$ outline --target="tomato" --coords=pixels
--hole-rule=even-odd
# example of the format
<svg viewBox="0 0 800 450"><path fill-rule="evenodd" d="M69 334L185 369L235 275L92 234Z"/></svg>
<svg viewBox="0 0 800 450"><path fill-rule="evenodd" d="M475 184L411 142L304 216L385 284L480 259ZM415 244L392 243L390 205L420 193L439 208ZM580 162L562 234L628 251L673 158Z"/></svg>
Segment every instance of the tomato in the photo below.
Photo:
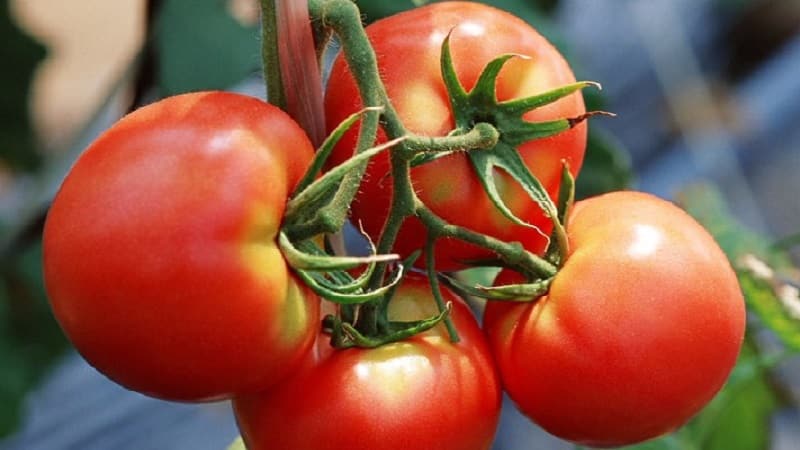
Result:
<svg viewBox="0 0 800 450"><path fill-rule="evenodd" d="M265 393L236 397L233 402L239 428L249 450L281 449L304 450L397 450L420 449L472 450L489 449L496 429L500 407L500 384L484 337L466 305L448 291L443 291L446 300L453 302L452 318L461 339L457 344L451 343L443 324L406 340L371 349L332 350L327 344L328 337L323 335L316 359L304 370ZM426 279L413 276L404 281L390 304L389 316L394 320L415 320L430 317L438 312Z"/></svg>
<svg viewBox="0 0 800 450"><path fill-rule="evenodd" d="M261 389L283 377L310 348L318 331L319 300L292 275L275 242L288 195L309 165L314 151L302 129L280 110L257 99L231 93L205 92L174 96L142 108L123 118L91 144L75 163L52 203L44 230L44 271L46 287L56 318L79 352L98 370L125 387L159 398L187 401L223 398L235 392Z"/></svg>
<svg viewBox="0 0 800 450"><path fill-rule="evenodd" d="M531 96L575 81L572 71L560 53L535 30L520 19L487 5L465 2L441 2L424 6L374 22L365 29L377 55L380 72L390 98L406 128L413 133L429 136L444 136L454 128L454 120L445 86L440 73L440 46L452 29L450 44L458 77L466 89L471 89L485 65L500 54L515 53L530 56L528 60L514 59L506 63L499 76L496 92L499 101ZM463 154L453 154L431 163L413 168L411 174L413 185L420 198L434 212L449 222L507 241L520 241L529 249L541 252L547 243L544 237L510 221L498 211L486 194L467 156ZM586 127L582 124L570 130L551 137L524 143L517 148L528 167L554 199L557 194L563 160L568 163L575 177L581 165L586 143ZM363 225L373 240L377 238L387 215L392 191L388 156L384 153L372 159L360 192L352 206L352 220ZM328 129L332 129L348 116L362 108L361 100L345 60L340 55L333 65L326 91L325 106ZM552 227L539 208L508 175L501 172L497 184L506 203L518 217L538 227L547 235ZM436 245L437 266L444 270L463 269L462 261L491 257L487 251L456 240L445 240ZM577 116L586 111L580 94L573 94L552 104L527 113L524 118L530 121L544 121ZM417 218L411 218L403 225L395 250L404 256L423 247L426 231ZM352 155L357 135L356 131L350 131L336 148L331 160L336 165ZM379 140L386 139L381 129Z"/></svg>
<svg viewBox="0 0 800 450"><path fill-rule="evenodd" d="M534 303L490 303L485 310L484 323L506 390L524 414L551 433L567 440L594 447L622 446L652 438L678 428L703 407L722 386L735 363L743 338L746 311L734 271L712 237L686 213L668 202L640 192L616 192L576 203L567 229L572 251L553 281L548 294ZM514 277L512 272L502 272L497 282L506 283Z"/></svg>

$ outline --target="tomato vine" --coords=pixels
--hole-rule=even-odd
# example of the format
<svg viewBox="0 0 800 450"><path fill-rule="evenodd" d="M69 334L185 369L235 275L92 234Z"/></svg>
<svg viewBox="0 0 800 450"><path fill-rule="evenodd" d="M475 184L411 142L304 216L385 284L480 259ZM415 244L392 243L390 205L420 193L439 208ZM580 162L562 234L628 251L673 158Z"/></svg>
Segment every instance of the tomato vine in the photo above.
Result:
<svg viewBox="0 0 800 450"><path fill-rule="evenodd" d="M488 64L473 90L467 94L457 77L449 49L449 35L442 43L441 70L455 111L460 111L455 128L448 136L434 137L414 134L406 128L391 101L381 78L375 53L363 27L358 7L350 0L311 0L309 11L318 33L326 29L338 37L344 58L354 79L365 110L361 112L358 137L354 151L355 155L371 154L381 128L394 145L388 150L392 191L390 208L375 247L376 254L384 255L392 252L403 222L413 216L420 220L428 230L428 249L425 260L429 266L433 261L432 252L438 239L456 239L485 249L498 257L501 264L510 266L528 275L538 290L547 285L541 281L553 277L557 268L555 264L513 242L507 242L446 221L425 204L414 190L410 174L412 167L454 152L465 152L473 158L478 176L483 180L487 194L506 217L519 224L527 225L507 208L497 192L492 167L499 165L520 183L553 223L556 254L563 259L567 244L556 206L542 186L519 159L512 145L557 134L573 127L587 118L592 113L540 123L531 123L521 119L522 114L551 103L595 83L576 83L531 97L499 104L493 94L499 71L513 55L501 56ZM348 172L343 176L319 182L317 198L324 198L322 205L305 199L311 196L306 190L290 200L284 228L286 234L300 240L324 233L335 233L342 229L365 172L368 161L355 156L358 163L349 160ZM354 328L369 336L386 335L379 322L381 303L371 299L360 304ZM388 260L372 261L376 265L365 288L375 290L384 285ZM268 91L282 88L275 78L267 77ZM440 298L437 277L430 276L435 298ZM335 283L319 294L330 296L336 290ZM297 216L314 210L313 215L300 223ZM494 292L483 296L507 298L511 295ZM453 340L458 338L447 318ZM268 36L275 28L264 27L264 31ZM327 157L327 145L321 154L323 159ZM353 281L344 275L345 285ZM325 39L318 39L319 45L325 45ZM274 64L272 60L265 60L265 65ZM265 37L264 42L270 42L273 37ZM384 343L389 337L374 342Z"/></svg>

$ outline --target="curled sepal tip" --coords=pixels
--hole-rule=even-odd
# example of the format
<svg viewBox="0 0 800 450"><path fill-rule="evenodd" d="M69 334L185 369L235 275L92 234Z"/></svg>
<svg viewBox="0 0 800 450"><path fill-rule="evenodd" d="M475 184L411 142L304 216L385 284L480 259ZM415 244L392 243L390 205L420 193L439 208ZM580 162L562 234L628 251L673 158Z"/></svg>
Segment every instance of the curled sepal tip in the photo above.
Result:
<svg viewBox="0 0 800 450"><path fill-rule="evenodd" d="M546 252L545 258L556 266L561 267L566 260L569 253L569 242L566 233L567 232L569 215L575 200L575 179L571 172L567 161L562 161L562 173L557 207L558 213L558 220L561 224L561 228L554 231ZM564 234L556 234L561 231Z"/></svg>
<svg viewBox="0 0 800 450"><path fill-rule="evenodd" d="M350 324L333 315L326 316L323 321L323 327L331 336L331 344L338 349L355 347L364 348L374 348L400 341L429 330L443 321L449 314L452 308L452 304L448 302L445 309L437 315L423 320L404 322L394 321L389 323L389 333L374 337L363 334Z"/></svg>
<svg viewBox="0 0 800 450"><path fill-rule="evenodd" d="M450 49L451 34L447 35L442 44L440 61L442 76L451 104L457 130L466 130L480 122L488 122L499 132L499 139L493 148L467 152L486 193L499 212L513 223L534 229L545 238L550 239L541 230L516 216L505 203L495 182L496 168L500 168L511 176L541 208L545 216L550 217L558 237L564 232L558 220L558 212L547 192L539 181L530 171L515 147L525 142L551 136L573 128L591 116L605 113L595 112L545 122L527 122L523 117L527 112L552 103L587 87L601 87L597 82L585 81L572 83L529 97L499 102L496 94L498 77L502 68L508 61L522 55L506 54L499 56L487 64L470 92L466 91L458 78Z"/></svg>
<svg viewBox="0 0 800 450"><path fill-rule="evenodd" d="M294 270L298 275L313 292L329 301L342 305L355 305L380 300L398 284L403 276L404 270L401 266L394 278L387 284L375 289L365 291L361 289L354 292L348 288L349 284L343 289L338 285L320 273L302 270Z"/></svg>
<svg viewBox="0 0 800 450"><path fill-rule="evenodd" d="M478 285L474 286L465 283L453 277L441 273L439 277L448 285L463 294L483 298L489 300L497 300L519 302L528 302L533 301L546 294L548 290L553 278L548 278L534 281L527 283L503 285L500 286L488 287Z"/></svg>
<svg viewBox="0 0 800 450"><path fill-rule="evenodd" d="M545 189L539 181L528 169L515 148L499 142L492 152L471 152L469 156L477 175L489 198L495 206L503 215L516 224L525 226L548 238L539 228L520 219L511 211L502 198L495 181L496 168L500 168L518 182L532 200L536 202L547 217L551 218L557 228L557 210Z"/></svg>
<svg viewBox="0 0 800 450"><path fill-rule="evenodd" d="M574 83L563 85L545 92L528 97L505 101L500 103L503 112L508 115L518 117L525 113L554 102L573 93L589 87L594 87L601 91L602 87L599 83L592 81L579 81Z"/></svg>
<svg viewBox="0 0 800 450"><path fill-rule="evenodd" d="M293 268L298 270L315 271L348 270L366 264L371 264L381 262L389 262L399 260L399 255L395 254L391 254L373 255L361 257L349 256L336 256L324 254L312 254L301 251L293 244L285 232L281 231L279 234L279 245L282 253L288 264Z"/></svg>

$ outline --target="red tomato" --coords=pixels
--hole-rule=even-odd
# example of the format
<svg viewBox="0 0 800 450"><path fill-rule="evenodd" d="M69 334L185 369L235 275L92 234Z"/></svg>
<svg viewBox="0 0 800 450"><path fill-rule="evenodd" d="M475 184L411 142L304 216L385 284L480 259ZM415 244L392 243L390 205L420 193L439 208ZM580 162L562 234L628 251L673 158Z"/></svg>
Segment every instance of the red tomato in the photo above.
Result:
<svg viewBox="0 0 800 450"><path fill-rule="evenodd" d="M440 47L447 34L452 30L450 43L454 62L461 83L470 90L487 63L504 52L528 55L529 60L517 59L509 61L501 71L497 86L497 99L506 100L530 96L576 81L570 68L560 53L535 30L515 16L483 4L464 2L441 2L410 10L373 23L366 30L377 55L379 68L391 101L408 130L421 135L444 136L454 128L454 121L447 93L440 72ZM543 236L513 223L501 214L488 198L467 156L463 154L454 154L415 168L411 172L413 185L420 198L437 214L449 222L508 241L522 240L525 247L541 253L547 243ZM581 165L586 143L586 127L582 124L569 131L550 137L525 143L517 147L528 168L542 183L553 198L557 195L563 161L568 162L575 177ZM361 222L373 240L377 239L387 214L392 191L388 155L384 153L372 159L359 195L352 206L353 222ZM332 129L348 116L362 108L359 95L345 60L340 55L334 63L327 88L325 101L328 129ZM548 234L552 227L538 207L506 173L500 173L498 183L502 195L514 214ZM443 270L464 268L460 261L490 257L486 251L456 240L445 240L437 245L437 265ZM572 94L564 99L526 114L525 120L544 121L577 116L586 111L580 94ZM424 247L425 229L416 218L411 218L402 228L395 250L404 255ZM356 131L350 131L336 148L331 160L336 165L352 155L357 135ZM386 140L381 130L380 141Z"/></svg>
<svg viewBox="0 0 800 450"><path fill-rule="evenodd" d="M722 386L735 363L744 336L745 308L737 279L726 258L711 236L687 214L670 203L644 193L616 192L576 203L567 229L572 253L552 283L549 293L534 303L489 303L483 321L507 392L525 414L553 435L584 445L600 447L627 445L655 437L678 428L707 403ZM514 273L505 271L497 282L509 282Z"/></svg>
<svg viewBox="0 0 800 450"><path fill-rule="evenodd" d="M478 450L490 448L497 425L501 401L499 381L484 337L467 307L450 292L444 291L445 298L453 303L452 318L461 338L460 343L452 344L443 325L409 339L372 349L331 350L327 344L328 336L321 336L321 349L315 361L306 369L265 393L234 398L234 407L241 432L249 450L291 449L296 450L405 450L414 449L437 450ZM426 278L415 277L405 280L391 302L390 317L394 320L416 320L435 315L437 311Z"/></svg>
<svg viewBox="0 0 800 450"><path fill-rule="evenodd" d="M288 195L309 165L314 151L302 129L280 110L257 99L231 93L207 92L171 97L135 111L111 127L80 156L54 199L44 230L44 270L46 287L56 318L79 352L98 370L125 387L159 398L187 401L223 398L237 392L261 389L283 377L309 349L317 333L320 301L292 275L275 242Z"/></svg>

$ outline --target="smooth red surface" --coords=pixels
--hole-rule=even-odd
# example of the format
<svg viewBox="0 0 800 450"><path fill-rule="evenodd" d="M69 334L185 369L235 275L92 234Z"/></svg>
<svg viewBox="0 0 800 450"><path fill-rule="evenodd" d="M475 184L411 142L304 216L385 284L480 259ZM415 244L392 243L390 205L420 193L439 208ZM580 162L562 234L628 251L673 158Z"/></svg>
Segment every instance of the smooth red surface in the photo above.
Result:
<svg viewBox="0 0 800 450"><path fill-rule="evenodd" d="M528 60L512 59L501 70L497 87L497 99L506 100L531 96L575 81L572 71L560 53L535 30L521 20L505 12L483 4L464 2L442 2L421 7L380 20L367 27L367 33L375 49L381 74L391 101L408 130L421 135L445 136L454 126L449 100L441 77L439 60L441 44L452 29L450 42L454 63L461 82L469 91L487 63L501 54L514 53L530 56ZM544 236L512 223L499 212L486 195L467 156L462 154L454 154L411 170L414 188L422 200L437 214L452 223L508 241L521 241L529 250L542 251L547 243ZM568 163L573 175L577 175L582 163L586 142L586 125L582 124L571 130L552 137L528 142L517 148L529 169L541 181L553 198L557 195L563 160ZM352 207L352 218L355 223L361 222L373 240L377 238L388 212L392 188L387 153L372 158L361 190ZM331 130L351 114L362 109L361 100L345 61L340 54L332 69L325 99L327 128ZM545 236L552 227L538 207L509 176L500 172L497 183L506 202L518 217L540 228ZM443 240L436 245L437 265L442 271L464 268L460 261L491 256L486 251L456 240ZM585 112L582 96L578 93L524 115L527 121L544 121L577 116ZM403 226L395 249L404 256L423 247L426 233L420 222L413 217ZM352 129L336 148L331 160L332 165L340 163L353 154L357 131Z"/></svg>
<svg viewBox="0 0 800 450"><path fill-rule="evenodd" d="M228 397L234 392L260 390L284 376L312 345L319 318L319 300L296 280L285 263L275 241L287 197L309 164L314 151L302 130L282 111L257 99L232 93L206 92L172 97L142 108L123 118L97 139L78 159L56 196L49 213L44 232L44 269L46 288L57 320L80 353L98 370L125 387L159 398L191 401Z"/></svg>
<svg viewBox="0 0 800 450"><path fill-rule="evenodd" d="M249 450L291 449L296 450L489 450L494 436L500 411L500 384L482 333L467 307L449 291L444 291L445 299L453 303L452 317L462 341L452 344L443 325L407 340L372 349L331 350L326 335L320 336L319 355L308 367L266 393L234 398L234 408L242 435ZM397 320L415 320L433 316L437 311L426 279L412 276L405 280L391 303L390 318Z"/></svg>
<svg viewBox="0 0 800 450"><path fill-rule="evenodd" d="M571 254L546 295L533 304L488 303L483 321L507 392L525 414L553 435L585 445L600 447L620 446L650 439L681 426L710 400L722 386L735 363L743 338L746 312L737 279L726 258L711 236L685 212L665 201L644 193L616 192L576 203L568 227ZM509 282L515 274L504 271L497 282Z"/></svg>

